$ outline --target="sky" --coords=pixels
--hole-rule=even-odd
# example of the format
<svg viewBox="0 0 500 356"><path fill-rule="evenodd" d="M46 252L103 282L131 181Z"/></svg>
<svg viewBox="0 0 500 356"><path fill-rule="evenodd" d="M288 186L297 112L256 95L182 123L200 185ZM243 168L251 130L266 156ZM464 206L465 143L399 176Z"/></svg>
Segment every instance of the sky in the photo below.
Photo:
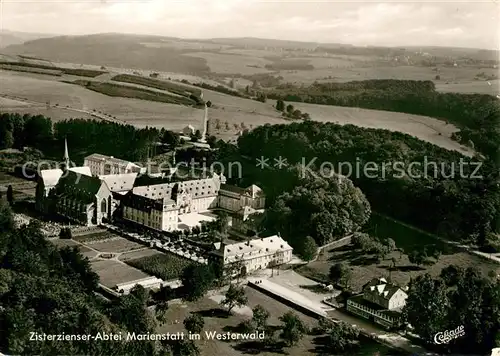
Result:
<svg viewBox="0 0 500 356"><path fill-rule="evenodd" d="M406 1L402 0L389 2L371 1L304 0L300 1L214 0L32 0L0 0L0 28L15 31L69 35L76 35L111 32L145 34L186 38L254 37L329 43L345 43L357 45L394 46L421 46L428 45L498 49L500 45L500 1Z"/></svg>

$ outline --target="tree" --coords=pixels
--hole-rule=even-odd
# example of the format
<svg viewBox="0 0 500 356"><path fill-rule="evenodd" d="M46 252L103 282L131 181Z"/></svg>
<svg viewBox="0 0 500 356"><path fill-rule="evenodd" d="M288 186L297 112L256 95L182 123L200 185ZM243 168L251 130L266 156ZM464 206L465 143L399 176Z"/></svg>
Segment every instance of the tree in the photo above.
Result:
<svg viewBox="0 0 500 356"><path fill-rule="evenodd" d="M207 139L207 144L209 144L211 148L215 148L217 144L217 138L214 136L209 136Z"/></svg>
<svg viewBox="0 0 500 356"><path fill-rule="evenodd" d="M285 110L285 103L282 101L284 100L278 99L276 103L276 109L281 112Z"/></svg>
<svg viewBox="0 0 500 356"><path fill-rule="evenodd" d="M305 260L310 261L315 258L317 253L318 247L316 243L312 237L311 236L307 236L304 240L302 245L300 249L296 252Z"/></svg>
<svg viewBox="0 0 500 356"><path fill-rule="evenodd" d="M212 105L212 102L211 101L207 101L206 104L206 105L209 109Z"/></svg>
<svg viewBox="0 0 500 356"><path fill-rule="evenodd" d="M190 333L195 334L200 334L203 329L205 324L204 321L203 317L199 314L192 314L186 318L183 323L186 330Z"/></svg>
<svg viewBox="0 0 500 356"><path fill-rule="evenodd" d="M252 318L252 322L255 327L256 330L260 332L267 330L267 322L270 316L270 313L261 305L256 305L252 310L253 315Z"/></svg>
<svg viewBox="0 0 500 356"><path fill-rule="evenodd" d="M72 232L70 228L63 228L60 230L59 237L61 239L72 239Z"/></svg>
<svg viewBox="0 0 500 356"><path fill-rule="evenodd" d="M231 284L228 290L225 295L225 299L221 301L221 305L228 307L228 313L230 314L232 309L237 306L238 307L242 307L248 303L248 299L245 293L244 287Z"/></svg>
<svg viewBox="0 0 500 356"><path fill-rule="evenodd" d="M391 238L388 238L386 241L386 245L388 249L389 253L395 251L397 248L395 241Z"/></svg>
<svg viewBox="0 0 500 356"><path fill-rule="evenodd" d="M450 301L447 294L447 288L443 281L434 279L427 273L417 277L410 285L408 296L403 312L404 317L407 322L412 325L416 333L422 337L427 343L433 343L435 334L447 329L450 321L447 320L450 306Z"/></svg>
<svg viewBox="0 0 500 356"><path fill-rule="evenodd" d="M421 266L425 261L427 257L425 251L415 250L413 250L408 256L410 262L417 265L417 266Z"/></svg>
<svg viewBox="0 0 500 356"><path fill-rule="evenodd" d="M180 340L173 343L172 348L173 355L178 356L198 356L202 355L198 347L193 340L189 340L185 339L186 340Z"/></svg>
<svg viewBox="0 0 500 356"><path fill-rule="evenodd" d="M6 197L9 204L12 206L14 202L13 191L12 185L9 185L7 189Z"/></svg>
<svg viewBox="0 0 500 356"><path fill-rule="evenodd" d="M355 232L352 237L351 242L352 243L354 248L363 250L365 252L372 248L373 242L372 238L366 233L356 232Z"/></svg>
<svg viewBox="0 0 500 356"><path fill-rule="evenodd" d="M165 131L162 137L162 143L169 145L172 149L173 148L177 147L180 143L180 136L177 134L169 130L165 130Z"/></svg>
<svg viewBox="0 0 500 356"><path fill-rule="evenodd" d="M167 320L166 315L169 305L168 307L168 302L164 301L161 301L157 303L155 307L155 315L156 319L161 325L165 324Z"/></svg>
<svg viewBox="0 0 500 356"><path fill-rule="evenodd" d="M334 264L330 269L329 274L329 279L334 283L340 285L344 288L347 289L349 285L352 275L351 270L348 265L344 262Z"/></svg>
<svg viewBox="0 0 500 356"><path fill-rule="evenodd" d="M334 323L332 327L328 333L328 347L331 352L340 353L345 354L343 353L351 352L359 348L360 345L359 340L359 330L351 325L344 322L340 322L338 323Z"/></svg>
<svg viewBox="0 0 500 356"><path fill-rule="evenodd" d="M291 115L293 112L295 110L293 105L290 104L286 106L286 112Z"/></svg>
<svg viewBox="0 0 500 356"><path fill-rule="evenodd" d="M294 313L291 311L286 313L280 317L280 321L283 323L281 328L282 330L280 336L284 341L287 346L293 346L297 344L303 337L307 332L307 328L300 318Z"/></svg>
<svg viewBox="0 0 500 356"><path fill-rule="evenodd" d="M215 279L215 275L213 269L206 265L195 265L193 264L186 267L183 271L181 278L182 284L184 291L185 295L184 299L188 301L194 301L198 300L203 297L208 290L212 287Z"/></svg>

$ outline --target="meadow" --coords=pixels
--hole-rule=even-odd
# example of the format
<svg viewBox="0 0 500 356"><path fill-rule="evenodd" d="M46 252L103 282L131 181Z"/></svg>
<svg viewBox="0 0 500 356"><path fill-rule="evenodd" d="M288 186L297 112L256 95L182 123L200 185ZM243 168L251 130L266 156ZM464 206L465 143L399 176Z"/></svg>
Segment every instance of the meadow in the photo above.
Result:
<svg viewBox="0 0 500 356"><path fill-rule="evenodd" d="M318 354L316 347L320 345L315 342L315 336L307 335L294 346L289 348L285 348L280 353L257 350L248 342L229 341L225 342L204 339L205 331L216 331L220 333L239 331L238 325L251 317L251 308L260 305L270 312L269 325L277 327L281 324L279 317L290 311L294 312L308 327L312 328L317 325L317 320L292 309L268 296L249 287L245 287L245 293L248 299L247 306L227 316L214 299L206 297L194 303L186 303L182 302L170 303L166 315L167 322L157 328L157 332L164 333L169 332L173 333L185 331L182 321L192 313L202 315L205 323L201 340L195 341L200 350L202 355L216 355L239 356L243 354L251 354L263 356L269 356L279 354L283 354L291 356L314 355ZM354 355L365 356L375 356L398 355L396 351L369 340L363 340L361 349L357 351Z"/></svg>
<svg viewBox="0 0 500 356"><path fill-rule="evenodd" d="M130 98L112 97L89 90L77 85L60 82L55 77L7 71L0 71L0 79L2 86L0 94L10 97L6 101L0 98L0 110L33 114L38 113L46 115L56 120L79 117L91 117L92 111L110 115L120 121L140 127L150 126L178 131L189 124L200 130L204 114L203 110L191 107ZM335 122L366 127L386 129L404 132L448 149L458 150L466 155L469 151L450 138L451 134L458 129L454 126L432 118L407 114L381 111L300 103L292 103L295 107L310 114L312 120ZM212 106L209 110L209 119L213 122L219 121L223 129L212 133L221 138L227 140L235 138L238 131L234 126L244 123L246 127L253 128L266 124L277 124L290 122L281 117L280 113L274 109L275 102L269 100L265 103L232 96L209 90L203 90L203 100L212 102ZM200 89L189 85L183 85L196 90ZM225 130L225 122L228 122L229 130ZM70 109L83 110L87 112L78 112ZM18 101L12 101L11 97L16 97ZM147 79L143 84L149 83Z"/></svg>
<svg viewBox="0 0 500 356"><path fill-rule="evenodd" d="M100 283L104 285L109 288L113 288L118 284L130 282L140 279L149 277L147 274L135 268L129 266L121 262L116 261L112 260L95 260L91 262L92 269L98 274L100 279Z"/></svg>
<svg viewBox="0 0 500 356"><path fill-rule="evenodd" d="M307 277L327 281L330 267L336 263L347 262L352 271L351 287L356 291L360 291L362 286L374 278L389 277L396 283L403 286L408 284L411 279L428 272L433 276L438 276L443 268L453 264L463 268L473 267L478 269L486 276L494 270L496 274L500 274L500 266L493 262L475 255L460 250L434 238L430 235L379 215L373 214L366 228L366 232L384 241L388 238L392 238L400 251L393 251L378 264L373 256L350 246L345 246L337 249L323 250L317 260L300 268L296 271ZM410 262L407 255L416 249L421 250L425 247L428 253L437 249L441 254L436 263L432 265L416 266Z"/></svg>

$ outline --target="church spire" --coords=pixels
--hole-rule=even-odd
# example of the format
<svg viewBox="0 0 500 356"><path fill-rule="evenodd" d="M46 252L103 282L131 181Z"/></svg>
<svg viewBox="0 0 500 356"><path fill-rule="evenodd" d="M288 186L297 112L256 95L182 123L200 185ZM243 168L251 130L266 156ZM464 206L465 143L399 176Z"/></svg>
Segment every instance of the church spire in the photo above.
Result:
<svg viewBox="0 0 500 356"><path fill-rule="evenodd" d="M65 142L64 150L64 154L63 158L66 169L69 168L69 162L70 164L68 149L67 143L67 139L65 138L64 144Z"/></svg>

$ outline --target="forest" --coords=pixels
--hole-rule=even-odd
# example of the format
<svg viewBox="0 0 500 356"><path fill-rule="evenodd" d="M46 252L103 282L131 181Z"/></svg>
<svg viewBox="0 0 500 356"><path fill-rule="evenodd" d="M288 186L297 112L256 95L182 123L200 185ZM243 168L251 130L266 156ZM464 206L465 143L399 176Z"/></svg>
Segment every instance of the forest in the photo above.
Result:
<svg viewBox="0 0 500 356"><path fill-rule="evenodd" d="M141 287L136 287L130 294L109 302L96 294L99 278L92 270L88 259L83 257L77 248L72 249L68 247L58 250L41 232L39 223L34 220L28 225L15 228L11 209L4 201L0 201L0 350L9 354L74 355L82 354L93 355L147 355L158 356L169 355L168 351L163 345L150 341L113 341L108 340L76 341L30 341L31 332L54 335L97 335L97 333L118 333L123 332L154 333L158 320L161 320L161 314L154 314L147 310L148 292Z"/></svg>
<svg viewBox="0 0 500 356"><path fill-rule="evenodd" d="M287 169L256 169L249 166L244 173L244 184L251 182L261 185L267 195L266 204L271 207L270 212L276 209L283 211L279 215L286 217L285 208L294 210L293 218L287 221L287 231L301 231L307 218L310 224L316 217L317 210L312 211L308 196L315 190L314 206L327 213L328 193L309 186L297 178L295 166L324 177L324 161L335 171L337 168L375 166L368 176L362 171L347 172L341 169L335 172L346 175L365 195L372 210L402 221L431 233L457 241L466 241L488 248L490 241L495 240L493 234L499 231L499 216L500 200L497 163L487 159L467 158L457 152L449 151L406 134L385 130L361 128L356 126L307 121L285 125L265 125L241 136L238 141L238 148L230 147L221 148L219 155L221 160L254 161L261 157L269 158L271 162L280 156L288 161ZM396 174L394 162L409 168L400 175ZM297 197L292 199L284 195L299 188L303 190L296 193ZM336 201L336 207L342 206L342 201ZM276 227L283 228L282 220ZM325 242L317 239L317 243Z"/></svg>
<svg viewBox="0 0 500 356"><path fill-rule="evenodd" d="M444 93L436 92L434 83L430 81L390 80L367 80L342 83L314 83L307 87L298 87L292 84L284 84L266 92L268 99L283 100L289 102L300 102L381 110L399 112L433 117L455 125L462 130L453 138L462 143L471 146L483 154L493 158L499 153L500 135L500 101L493 96L482 94Z"/></svg>

